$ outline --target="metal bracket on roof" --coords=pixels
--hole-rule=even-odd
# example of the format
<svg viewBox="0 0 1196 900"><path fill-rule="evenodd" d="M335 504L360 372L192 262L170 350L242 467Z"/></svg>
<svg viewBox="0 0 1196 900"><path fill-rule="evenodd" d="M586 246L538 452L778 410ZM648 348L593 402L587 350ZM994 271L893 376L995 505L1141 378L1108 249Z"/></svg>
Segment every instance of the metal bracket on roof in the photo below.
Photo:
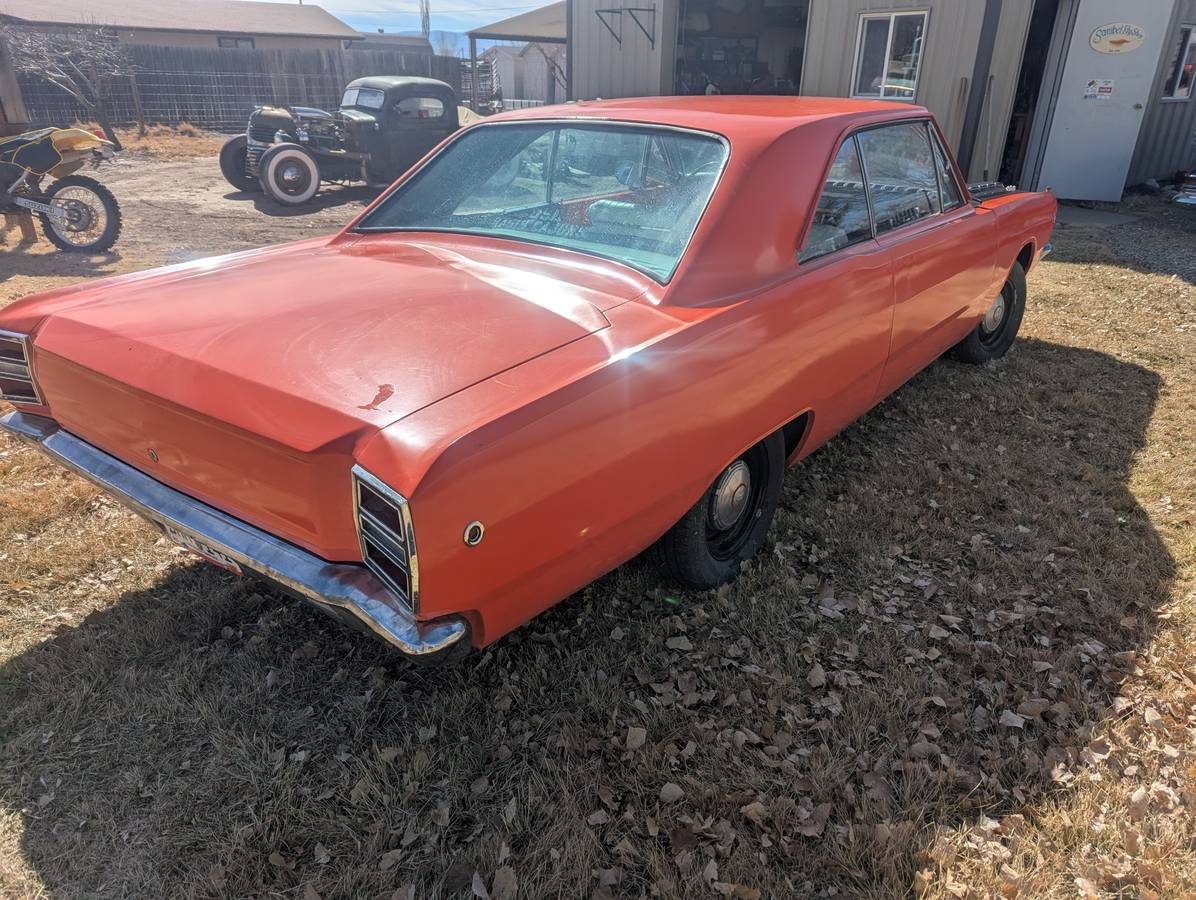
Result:
<svg viewBox="0 0 1196 900"><path fill-rule="evenodd" d="M656 6L647 7L632 7L599 9L594 11L601 23L617 42L622 45L622 14L626 12L636 26L650 42L650 47L654 49L656 36L656 25L655 20ZM647 26L642 18L646 13L648 17Z"/></svg>

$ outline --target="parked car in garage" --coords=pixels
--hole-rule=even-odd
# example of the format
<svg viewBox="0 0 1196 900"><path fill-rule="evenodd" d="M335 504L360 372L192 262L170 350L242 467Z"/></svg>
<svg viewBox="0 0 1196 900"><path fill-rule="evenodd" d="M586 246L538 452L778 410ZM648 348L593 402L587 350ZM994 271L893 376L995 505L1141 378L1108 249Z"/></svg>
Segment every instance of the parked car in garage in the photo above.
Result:
<svg viewBox="0 0 1196 900"><path fill-rule="evenodd" d="M374 76L353 80L344 91L339 109L335 113L308 107L259 107L251 114L246 133L230 138L221 150L220 167L227 181L239 190L261 190L281 205L300 205L314 198L322 182L364 183L381 188L389 185L438 143L461 126L456 95L448 84L431 78L408 76Z"/></svg>
<svg viewBox="0 0 1196 900"><path fill-rule="evenodd" d="M0 427L100 485L176 541L233 573L258 573L322 609L364 627L413 659L443 659L489 643L650 546L670 582L705 589L728 581L765 545L787 467L800 461L942 354L973 364L995 360L1010 350L1026 307L1026 275L1049 248L1056 204L1050 193L1005 192L974 201L929 112L909 104L808 98L714 96L615 100L509 113L460 132L337 235L101 281L18 301L0 312L0 393L16 407Z"/></svg>

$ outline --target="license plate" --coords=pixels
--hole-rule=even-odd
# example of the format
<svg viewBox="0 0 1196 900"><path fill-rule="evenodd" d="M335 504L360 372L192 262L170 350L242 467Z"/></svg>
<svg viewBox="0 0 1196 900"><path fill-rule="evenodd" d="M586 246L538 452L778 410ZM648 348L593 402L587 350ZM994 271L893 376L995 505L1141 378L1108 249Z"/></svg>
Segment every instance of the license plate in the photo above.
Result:
<svg viewBox="0 0 1196 900"><path fill-rule="evenodd" d="M220 550L200 540L165 523L161 523L164 532L173 541L208 561L237 575L243 575L243 570L238 563Z"/></svg>

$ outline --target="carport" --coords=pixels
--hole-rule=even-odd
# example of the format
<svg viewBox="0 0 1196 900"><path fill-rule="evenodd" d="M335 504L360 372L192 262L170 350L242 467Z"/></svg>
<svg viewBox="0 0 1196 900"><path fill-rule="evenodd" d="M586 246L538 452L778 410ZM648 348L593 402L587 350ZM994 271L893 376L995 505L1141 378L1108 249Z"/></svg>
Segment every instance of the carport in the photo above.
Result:
<svg viewBox="0 0 1196 900"><path fill-rule="evenodd" d="M566 2L562 1L514 16L468 32L471 73L470 107L476 112L478 105L478 65L477 44L479 40L535 43L567 43ZM566 85L567 95L572 96L571 85Z"/></svg>

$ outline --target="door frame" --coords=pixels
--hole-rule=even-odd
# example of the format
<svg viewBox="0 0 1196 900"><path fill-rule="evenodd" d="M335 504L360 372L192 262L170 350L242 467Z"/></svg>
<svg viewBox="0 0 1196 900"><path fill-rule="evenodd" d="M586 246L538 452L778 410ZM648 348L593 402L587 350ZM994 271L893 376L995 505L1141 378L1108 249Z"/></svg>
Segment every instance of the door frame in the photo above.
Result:
<svg viewBox="0 0 1196 900"><path fill-rule="evenodd" d="M1019 187L1028 190L1037 190L1057 106L1068 53L1082 0L1060 0L1054 28L1051 38L1043 78L1044 88L1039 97L1033 118Z"/></svg>

